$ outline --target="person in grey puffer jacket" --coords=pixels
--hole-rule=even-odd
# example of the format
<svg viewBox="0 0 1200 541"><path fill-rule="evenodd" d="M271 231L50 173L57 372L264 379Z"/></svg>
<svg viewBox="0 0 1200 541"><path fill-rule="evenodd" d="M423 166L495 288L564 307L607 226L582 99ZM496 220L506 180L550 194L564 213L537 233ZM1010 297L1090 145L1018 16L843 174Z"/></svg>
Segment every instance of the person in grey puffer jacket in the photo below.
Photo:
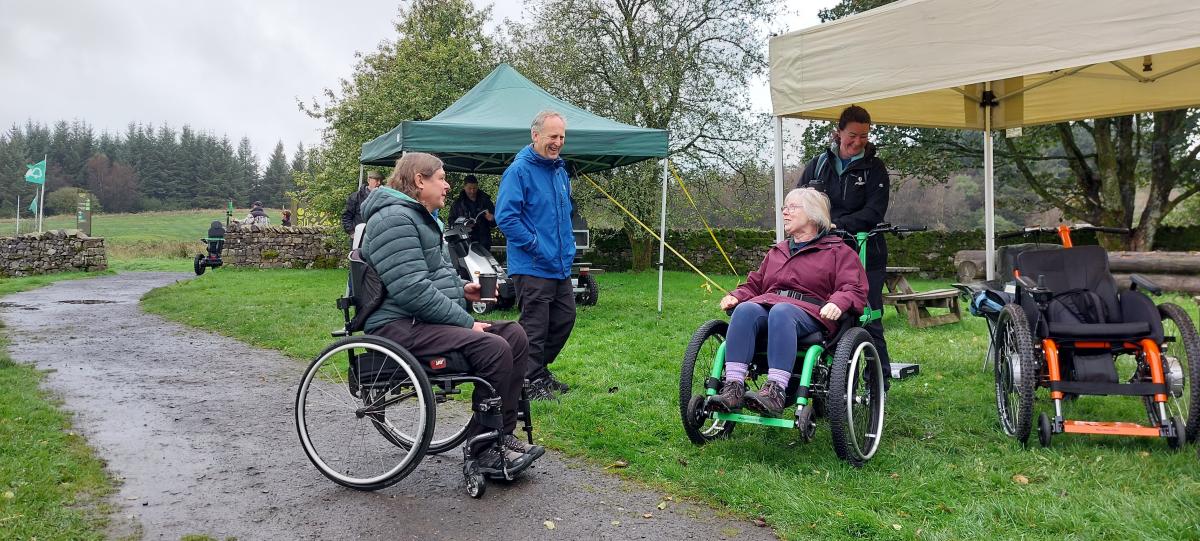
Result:
<svg viewBox="0 0 1200 541"><path fill-rule="evenodd" d="M517 421L517 408L528 358L528 339L522 327L514 322L476 322L466 310L467 302L480 300L479 284L463 282L452 266L443 239L443 225L434 213L444 205L449 188L440 158L424 153L407 153L399 160L387 186L372 191L361 206L366 228L360 254L378 273L387 294L381 306L365 321L366 332L393 340L419 359L460 351L474 373L493 386L502 399L503 427L500 443L504 454L489 442L471 452L479 456L480 467L498 469L507 461L509 469L521 469L545 452L541 446L530 445L513 436ZM487 429L473 418L468 427L468 438L483 433ZM489 394L477 385L472 400L476 406Z"/></svg>

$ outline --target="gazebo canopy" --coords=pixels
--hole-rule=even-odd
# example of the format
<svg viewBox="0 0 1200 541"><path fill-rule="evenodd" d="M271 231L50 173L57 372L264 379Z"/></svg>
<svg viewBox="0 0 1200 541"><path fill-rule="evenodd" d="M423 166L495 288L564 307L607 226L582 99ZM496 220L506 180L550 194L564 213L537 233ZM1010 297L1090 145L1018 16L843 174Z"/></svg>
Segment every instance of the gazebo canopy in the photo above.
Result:
<svg viewBox="0 0 1200 541"><path fill-rule="evenodd" d="M555 110L563 115L567 123L567 139L562 155L572 173L600 171L668 155L668 131L628 125L601 117L556 98L524 77L508 64L501 64L478 84L441 113L426 121L404 121L387 133L361 146L360 164L390 166L406 151L434 152L443 160L447 171L500 174L516 154L530 142L530 126L534 117L543 110Z"/></svg>
<svg viewBox="0 0 1200 541"><path fill-rule="evenodd" d="M876 124L984 130L982 101L986 82L994 93L992 129L1200 106L1200 2L1169 0L1053 0L904 0L845 18L770 39L770 83L774 115L825 120L836 119L846 104L865 106Z"/></svg>

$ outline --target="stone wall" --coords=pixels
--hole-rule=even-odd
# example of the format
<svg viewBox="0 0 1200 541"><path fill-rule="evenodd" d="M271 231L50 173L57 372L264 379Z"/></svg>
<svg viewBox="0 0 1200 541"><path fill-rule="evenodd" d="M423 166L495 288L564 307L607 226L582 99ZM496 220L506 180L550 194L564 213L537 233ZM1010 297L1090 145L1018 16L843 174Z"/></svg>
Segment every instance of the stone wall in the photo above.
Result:
<svg viewBox="0 0 1200 541"><path fill-rule="evenodd" d="M15 237L0 237L0 276L14 277L73 271L98 271L108 269L103 238L89 237L79 230L69 229L26 234Z"/></svg>
<svg viewBox="0 0 1200 541"><path fill-rule="evenodd" d="M232 224L226 234L226 240L222 254L224 264L240 267L267 268L333 268L344 265L348 248L334 234L332 229L321 227L292 227L270 226L266 227Z"/></svg>

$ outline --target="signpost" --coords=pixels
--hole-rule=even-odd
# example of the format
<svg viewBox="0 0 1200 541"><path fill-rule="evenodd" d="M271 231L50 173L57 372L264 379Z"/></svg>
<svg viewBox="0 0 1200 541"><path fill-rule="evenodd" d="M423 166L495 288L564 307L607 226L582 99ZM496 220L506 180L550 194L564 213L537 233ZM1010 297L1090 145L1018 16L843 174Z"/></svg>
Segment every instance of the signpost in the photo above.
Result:
<svg viewBox="0 0 1200 541"><path fill-rule="evenodd" d="M78 194L77 213L77 228L81 230L88 236L92 236L92 220L91 195L87 193L81 192Z"/></svg>

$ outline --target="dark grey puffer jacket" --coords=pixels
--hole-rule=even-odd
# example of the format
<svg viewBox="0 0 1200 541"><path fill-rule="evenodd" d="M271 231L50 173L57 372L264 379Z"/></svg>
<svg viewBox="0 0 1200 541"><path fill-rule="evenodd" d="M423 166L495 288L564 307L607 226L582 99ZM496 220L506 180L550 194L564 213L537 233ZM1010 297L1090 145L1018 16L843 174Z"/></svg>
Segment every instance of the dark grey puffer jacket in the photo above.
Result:
<svg viewBox="0 0 1200 541"><path fill-rule="evenodd" d="M374 267L387 291L387 295L381 306L368 318L365 327L368 334L395 320L409 318L429 323L471 327L474 320L466 310L463 281L454 270L443 242L441 225L423 206L407 195L390 188L380 187L372 192L362 204L363 217L367 220L361 254Z"/></svg>

